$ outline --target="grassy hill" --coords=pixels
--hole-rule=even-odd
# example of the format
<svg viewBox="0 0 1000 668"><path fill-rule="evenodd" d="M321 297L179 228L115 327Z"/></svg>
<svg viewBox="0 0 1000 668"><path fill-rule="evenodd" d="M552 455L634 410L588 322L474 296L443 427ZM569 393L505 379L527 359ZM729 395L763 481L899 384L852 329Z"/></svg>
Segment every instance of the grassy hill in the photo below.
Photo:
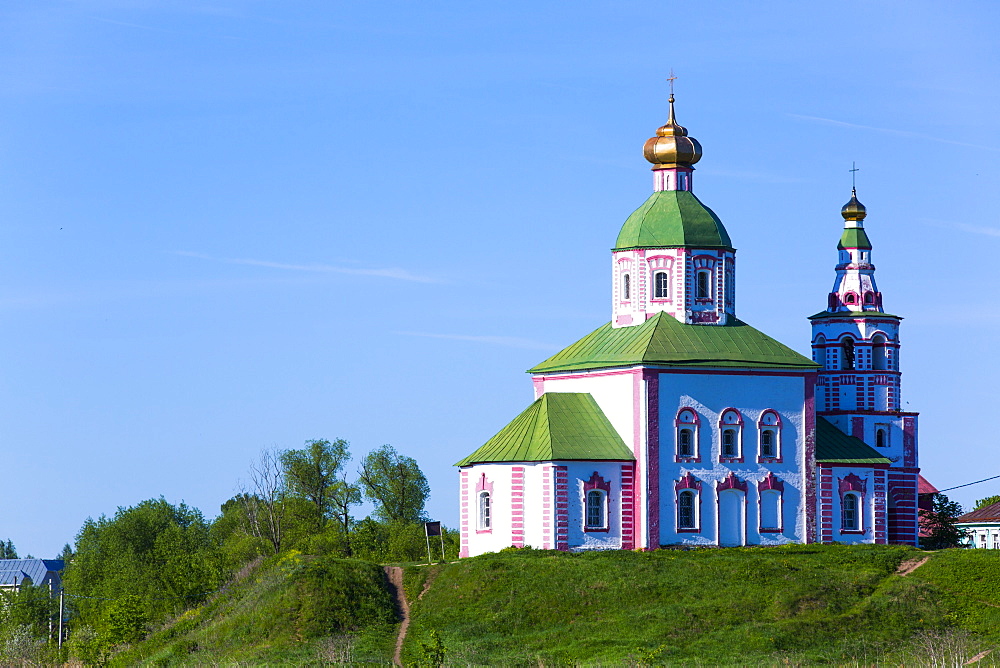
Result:
<svg viewBox="0 0 1000 668"><path fill-rule="evenodd" d="M412 618L402 656L405 665L427 664L425 645L434 645L432 631L440 640L448 665L630 665L918 664L935 660L949 666L1000 645L1000 551L948 551L928 554L907 548L879 546L790 546L779 548L738 548L685 551L564 553L535 550L508 551L435 567L406 567L403 580ZM400 616L382 567L360 561L292 556L266 562L208 604L188 612L115 660L117 664L193 665L219 663L261 664L390 663ZM899 565L929 556L929 560L907 576L898 574ZM1000 663L990 653L978 665Z"/></svg>

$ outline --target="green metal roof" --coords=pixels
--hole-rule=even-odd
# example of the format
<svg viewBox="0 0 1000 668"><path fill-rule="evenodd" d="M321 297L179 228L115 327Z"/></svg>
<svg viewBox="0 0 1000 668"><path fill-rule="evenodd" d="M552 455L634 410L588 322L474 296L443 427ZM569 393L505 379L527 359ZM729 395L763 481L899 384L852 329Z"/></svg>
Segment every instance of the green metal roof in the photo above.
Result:
<svg viewBox="0 0 1000 668"><path fill-rule="evenodd" d="M689 191L662 191L653 193L625 222L618 236L614 251L636 248L675 247L688 246L700 248L732 248L731 240L720 219Z"/></svg>
<svg viewBox="0 0 1000 668"><path fill-rule="evenodd" d="M870 250L872 247L864 228L858 228L846 228L843 232L842 236L838 245L838 249L843 250L849 248L857 248Z"/></svg>
<svg viewBox="0 0 1000 668"><path fill-rule="evenodd" d="M903 319L901 316L889 314L878 311L846 311L838 312L822 311L808 317L811 320L815 319L839 317L865 317Z"/></svg>
<svg viewBox="0 0 1000 668"><path fill-rule="evenodd" d="M522 462L564 460L635 460L633 455L589 393L545 393L499 432L471 455L458 462L455 466L466 466L477 463L498 462Z"/></svg>
<svg viewBox="0 0 1000 668"><path fill-rule="evenodd" d="M846 434L825 418L817 416L816 451L816 462L854 463L859 464L891 464L890 460L858 438Z"/></svg>
<svg viewBox="0 0 1000 668"><path fill-rule="evenodd" d="M819 368L816 363L734 317L724 326L683 324L670 315L660 312L640 325L614 328L608 323L528 371L534 373L581 370L635 365L639 364L654 365L800 369L809 371Z"/></svg>

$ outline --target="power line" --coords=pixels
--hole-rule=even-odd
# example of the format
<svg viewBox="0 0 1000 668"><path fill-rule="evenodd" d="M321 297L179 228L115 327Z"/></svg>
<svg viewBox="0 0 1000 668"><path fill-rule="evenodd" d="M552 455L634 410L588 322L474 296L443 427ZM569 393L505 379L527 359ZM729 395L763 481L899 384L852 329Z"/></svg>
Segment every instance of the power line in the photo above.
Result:
<svg viewBox="0 0 1000 668"><path fill-rule="evenodd" d="M964 484L941 490L937 490L940 492L944 492L968 486L995 479L1000 478L1000 474L992 477Z"/></svg>

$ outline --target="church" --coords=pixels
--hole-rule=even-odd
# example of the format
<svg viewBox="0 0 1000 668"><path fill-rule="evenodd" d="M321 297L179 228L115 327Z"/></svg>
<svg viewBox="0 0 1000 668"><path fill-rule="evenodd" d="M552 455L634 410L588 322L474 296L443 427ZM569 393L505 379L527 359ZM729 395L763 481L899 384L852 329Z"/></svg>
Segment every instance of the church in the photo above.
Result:
<svg viewBox="0 0 1000 668"><path fill-rule="evenodd" d="M917 543L917 414L900 410L899 316L887 314L875 282L872 247L863 224L867 212L854 193L841 212L843 222L833 285L823 310L812 316L811 360L737 318L735 248L722 220L693 194L692 177L703 148L676 120L672 93L668 120L644 146L643 155L652 165L654 192L622 225L611 253L611 321L530 369L535 401L474 452L457 463L460 477L461 556L473 556L511 546L562 550L655 549L664 546L729 546L798 543Z"/></svg>

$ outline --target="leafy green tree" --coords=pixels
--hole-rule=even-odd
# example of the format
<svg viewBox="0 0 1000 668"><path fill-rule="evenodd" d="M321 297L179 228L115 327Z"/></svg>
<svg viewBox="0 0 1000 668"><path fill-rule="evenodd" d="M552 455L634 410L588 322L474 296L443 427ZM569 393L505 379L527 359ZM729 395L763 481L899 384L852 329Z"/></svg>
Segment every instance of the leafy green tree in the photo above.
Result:
<svg viewBox="0 0 1000 668"><path fill-rule="evenodd" d="M1000 495L994 495L975 501L974 511L986 507L995 503L1000 502Z"/></svg>
<svg viewBox="0 0 1000 668"><path fill-rule="evenodd" d="M962 507L958 502L950 501L946 495L939 493L932 495L932 510L919 509L921 527L927 535L920 538L920 546L925 549L942 549L960 546L967 532L963 529L955 525L955 520L964 513Z"/></svg>
<svg viewBox="0 0 1000 668"><path fill-rule="evenodd" d="M209 593L217 589L225 574L223 557L200 511L184 504L172 505L162 498L144 501L131 508L119 508L113 518L88 519L77 536L74 558L64 571L63 583L76 611L74 625L89 625L102 635L112 602L127 596L137 597L147 618L155 622L190 605L203 601Z"/></svg>
<svg viewBox="0 0 1000 668"><path fill-rule="evenodd" d="M363 459L359 473L359 481L366 497L375 504L375 515L386 522L421 522L424 518L424 505L430 492L429 484L414 459L401 455L390 445L385 445L371 452Z"/></svg>
<svg viewBox="0 0 1000 668"><path fill-rule="evenodd" d="M126 595L112 602L107 608L103 625L103 641L106 647L136 642L144 637L149 619L142 601L137 595Z"/></svg>
<svg viewBox="0 0 1000 668"><path fill-rule="evenodd" d="M345 556L349 557L353 556L351 533L353 521L351 514L351 508L359 504L362 499L362 493L359 486L348 482L345 477L334 483L330 490L332 513L338 524L339 533L343 536Z"/></svg>
<svg viewBox="0 0 1000 668"><path fill-rule="evenodd" d="M286 485L289 493L305 498L312 506L312 519L315 533L322 532L331 513L332 507L331 488L337 483L339 472L350 458L349 444L341 438L334 441L324 440L311 440L306 442L306 447L300 450L287 450L280 453L279 458L283 469Z"/></svg>

